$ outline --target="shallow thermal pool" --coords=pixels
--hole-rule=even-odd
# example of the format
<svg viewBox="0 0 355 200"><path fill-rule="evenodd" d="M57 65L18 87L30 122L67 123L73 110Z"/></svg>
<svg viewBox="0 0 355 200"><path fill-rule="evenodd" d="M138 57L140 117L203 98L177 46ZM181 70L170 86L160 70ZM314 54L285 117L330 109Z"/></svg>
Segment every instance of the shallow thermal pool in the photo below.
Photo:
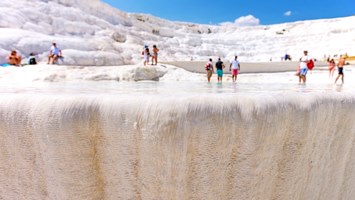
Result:
<svg viewBox="0 0 355 200"><path fill-rule="evenodd" d="M355 127L354 118L355 108L354 69L348 68L345 72L345 84L334 84L334 79L329 79L327 71L314 71L309 74L307 85L300 85L294 73L244 74L240 75L237 83L231 83L230 75L225 76L223 84L216 83L215 74L212 83L206 83L205 74L195 74L177 69L161 70L166 74L158 81L124 81L123 78L134 80L136 71L130 69L121 73L116 73L116 68L90 69L54 69L39 71L35 69L7 69L6 73L0 74L0 174L0 199L81 199L272 199L352 199L355 195L354 187L355 183ZM146 73L152 78L161 69Z"/></svg>
<svg viewBox="0 0 355 200"><path fill-rule="evenodd" d="M337 73L336 71L333 78L329 78L327 70L315 70L307 75L308 80L306 85L298 83L298 79L293 72L283 73L245 74L239 75L237 83L232 83L230 74L224 76L223 83L216 83L216 75L212 76L212 83L207 83L206 79L204 74L196 74L184 71L170 70L158 81L119 81L95 80L97 81L68 78L55 81L46 81L47 76L53 76L53 73L48 75L36 76L34 71L30 76L23 79L16 79L16 72L11 72L13 76L9 76L0 77L0 83L1 93L44 94L68 95L75 94L95 95L106 94L115 95L122 94L157 95L166 95L171 96L178 95L221 94L226 95L263 93L272 94L278 94L288 92L294 93L331 92L355 92L355 67L348 67L345 71L345 84L341 84L340 79L337 84L333 83ZM88 76L86 72L77 72L79 70L66 72L72 75L77 73L76 77L83 76ZM104 77L113 73L114 69L112 68L98 75ZM23 72L18 76L26 76ZM91 76L99 76L95 74Z"/></svg>

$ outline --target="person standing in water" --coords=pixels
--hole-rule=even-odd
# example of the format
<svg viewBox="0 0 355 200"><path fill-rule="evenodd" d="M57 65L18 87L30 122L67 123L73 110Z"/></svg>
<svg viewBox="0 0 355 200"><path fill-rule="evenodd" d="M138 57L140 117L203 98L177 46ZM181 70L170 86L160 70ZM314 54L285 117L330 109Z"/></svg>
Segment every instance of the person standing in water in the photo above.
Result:
<svg viewBox="0 0 355 200"><path fill-rule="evenodd" d="M329 77L332 78L333 78L335 69L335 62L333 58L332 59L328 58L327 60L329 67Z"/></svg>
<svg viewBox="0 0 355 200"><path fill-rule="evenodd" d="M157 65L158 61L158 52L159 50L156 45L153 45L153 52L152 61L152 65L154 65L154 61L155 61L155 65Z"/></svg>
<svg viewBox="0 0 355 200"><path fill-rule="evenodd" d="M346 56L340 56L340 58L337 66L338 68L338 75L336 79L335 80L335 84L336 84L339 78L342 77L342 82L344 85L344 76L343 69L345 64L346 58Z"/></svg>
<svg viewBox="0 0 355 200"><path fill-rule="evenodd" d="M230 67L230 71L232 71L232 78L233 82L236 82L238 73L239 73L240 68L240 64L238 60L237 61L238 56L235 56L235 59L231 62Z"/></svg>
<svg viewBox="0 0 355 200"><path fill-rule="evenodd" d="M308 56L308 51L304 51L304 57L303 55L300 59L300 66L299 79L299 83L306 83L306 76L308 71L308 67L307 66L308 62L310 62L310 60Z"/></svg>
<svg viewBox="0 0 355 200"><path fill-rule="evenodd" d="M146 45L145 44L142 54L144 57L144 66L148 65L149 63L150 52L148 46Z"/></svg>
<svg viewBox="0 0 355 200"><path fill-rule="evenodd" d="M210 82L212 75L214 71L213 66L212 60L210 57L209 62L206 63L205 68L205 69L207 73L207 78L208 82Z"/></svg>
<svg viewBox="0 0 355 200"><path fill-rule="evenodd" d="M223 63L219 57L218 60L218 61L215 66L216 66L218 78L218 82L222 82L223 74L223 70L225 67Z"/></svg>

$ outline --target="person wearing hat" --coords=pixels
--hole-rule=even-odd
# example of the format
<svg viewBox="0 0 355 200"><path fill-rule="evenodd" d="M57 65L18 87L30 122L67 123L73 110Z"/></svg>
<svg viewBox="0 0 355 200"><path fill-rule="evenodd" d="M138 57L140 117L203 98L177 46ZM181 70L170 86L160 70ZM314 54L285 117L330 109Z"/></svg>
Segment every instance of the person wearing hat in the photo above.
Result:
<svg viewBox="0 0 355 200"><path fill-rule="evenodd" d="M299 68L300 66L299 79L299 83L306 83L306 77L308 70L307 64L310 62L310 58L308 56L308 51L304 51L304 55L300 58L300 63Z"/></svg>

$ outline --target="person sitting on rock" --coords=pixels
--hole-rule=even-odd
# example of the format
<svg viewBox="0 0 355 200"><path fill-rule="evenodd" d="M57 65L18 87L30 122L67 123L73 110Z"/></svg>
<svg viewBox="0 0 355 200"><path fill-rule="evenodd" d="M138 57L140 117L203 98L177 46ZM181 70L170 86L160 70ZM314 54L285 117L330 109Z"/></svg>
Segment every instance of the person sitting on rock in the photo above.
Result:
<svg viewBox="0 0 355 200"><path fill-rule="evenodd" d="M8 60L8 64L18 66L22 65L21 64L21 56L17 54L17 53L14 49L7 58Z"/></svg>
<svg viewBox="0 0 355 200"><path fill-rule="evenodd" d="M62 53L61 49L57 47L56 43L52 43L52 45L48 59L48 63L46 64L53 64L57 62L60 57L62 57Z"/></svg>
<svg viewBox="0 0 355 200"><path fill-rule="evenodd" d="M30 55L28 59L28 64L31 65L36 65L37 63L36 58L34 54L35 53L30 53Z"/></svg>

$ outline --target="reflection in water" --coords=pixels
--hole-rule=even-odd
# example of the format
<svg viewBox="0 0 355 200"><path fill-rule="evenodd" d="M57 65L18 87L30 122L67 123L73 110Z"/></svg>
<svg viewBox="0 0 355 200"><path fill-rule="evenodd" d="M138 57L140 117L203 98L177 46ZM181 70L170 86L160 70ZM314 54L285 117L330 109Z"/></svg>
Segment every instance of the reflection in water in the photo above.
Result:
<svg viewBox="0 0 355 200"><path fill-rule="evenodd" d="M337 92L342 92L343 90L343 84L337 84L336 87L335 87Z"/></svg>

